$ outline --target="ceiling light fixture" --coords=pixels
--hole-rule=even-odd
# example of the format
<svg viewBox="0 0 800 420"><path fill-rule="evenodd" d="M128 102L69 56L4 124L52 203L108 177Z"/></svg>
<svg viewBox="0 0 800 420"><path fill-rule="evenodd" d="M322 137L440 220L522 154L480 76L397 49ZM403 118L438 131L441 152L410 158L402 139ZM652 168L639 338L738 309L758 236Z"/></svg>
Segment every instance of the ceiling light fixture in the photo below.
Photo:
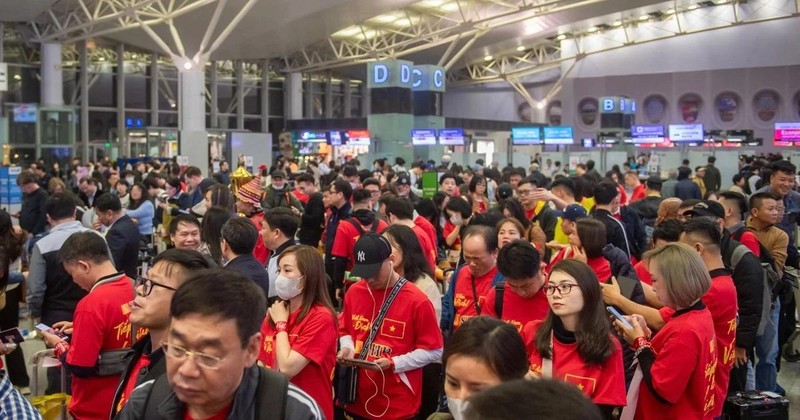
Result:
<svg viewBox="0 0 800 420"><path fill-rule="evenodd" d="M586 30L590 33L593 33L598 31L598 28L595 26L593 26L589 28Z"/></svg>
<svg viewBox="0 0 800 420"><path fill-rule="evenodd" d="M484 61L489 61L493 60L493 56L491 55L487 55L484 57Z"/></svg>
<svg viewBox="0 0 800 420"><path fill-rule="evenodd" d="M651 16L648 14L644 14L639 17L640 22L641 21L645 21L651 19Z"/></svg>
<svg viewBox="0 0 800 420"><path fill-rule="evenodd" d="M520 52L525 51L526 47L524 46L518 46L516 50Z"/></svg>
<svg viewBox="0 0 800 420"><path fill-rule="evenodd" d="M675 13L675 9L674 9L670 8L672 9L667 9L665 12L665 14L670 15Z"/></svg>
<svg viewBox="0 0 800 420"><path fill-rule="evenodd" d="M615 20L611 25L611 26L616 27L618 27L622 25L622 21L620 20Z"/></svg>
<svg viewBox="0 0 800 420"><path fill-rule="evenodd" d="M537 103L536 106L539 110L545 109L546 101L544 100Z"/></svg>
<svg viewBox="0 0 800 420"><path fill-rule="evenodd" d="M694 10L698 9L699 6L695 4L688 6L688 10Z"/></svg>
<svg viewBox="0 0 800 420"><path fill-rule="evenodd" d="M565 34L561 34L557 36L556 39L557 40L561 41L562 40L566 39L566 35Z"/></svg>
<svg viewBox="0 0 800 420"><path fill-rule="evenodd" d="M186 61L185 63L184 61L183 68L186 70L191 70L192 68L192 62L190 61Z"/></svg>
<svg viewBox="0 0 800 420"><path fill-rule="evenodd" d="M446 3L440 6L439 9L446 12L454 12L458 10L459 10L459 4L456 2L449 2L451 3Z"/></svg>
<svg viewBox="0 0 800 420"><path fill-rule="evenodd" d="M22 76L18 74L17 74L13 76L13 79L17 81L18 81L22 80Z"/></svg>

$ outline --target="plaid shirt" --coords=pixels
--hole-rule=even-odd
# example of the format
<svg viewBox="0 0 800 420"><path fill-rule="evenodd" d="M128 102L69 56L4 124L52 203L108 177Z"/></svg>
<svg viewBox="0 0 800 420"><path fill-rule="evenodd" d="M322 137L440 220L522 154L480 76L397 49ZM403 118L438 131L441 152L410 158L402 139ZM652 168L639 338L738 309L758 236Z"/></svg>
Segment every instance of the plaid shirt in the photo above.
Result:
<svg viewBox="0 0 800 420"><path fill-rule="evenodd" d="M42 418L39 412L20 394L14 389L5 371L0 371L0 418L5 419L15 419L28 420L32 419L41 420Z"/></svg>

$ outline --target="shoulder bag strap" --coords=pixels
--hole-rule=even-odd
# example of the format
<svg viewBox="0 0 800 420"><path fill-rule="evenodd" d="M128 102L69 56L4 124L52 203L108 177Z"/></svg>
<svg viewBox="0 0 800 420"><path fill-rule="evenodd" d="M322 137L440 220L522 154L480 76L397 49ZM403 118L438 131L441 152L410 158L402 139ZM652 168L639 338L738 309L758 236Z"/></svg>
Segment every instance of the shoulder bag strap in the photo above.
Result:
<svg viewBox="0 0 800 420"><path fill-rule="evenodd" d="M376 216L374 219L374 220L370 229L370 232L376 233L379 225L380 219Z"/></svg>
<svg viewBox="0 0 800 420"><path fill-rule="evenodd" d="M289 383L288 377L284 375L271 372L264 368L259 366L259 379L256 394L257 396L255 404L255 417L259 420L281 420L285 418L286 406ZM263 407L269 407L265 410Z"/></svg>
<svg viewBox="0 0 800 420"><path fill-rule="evenodd" d="M359 233L360 236L365 234L365 232L361 224L356 220L352 218L349 218L344 220L353 226Z"/></svg>
<svg viewBox="0 0 800 420"><path fill-rule="evenodd" d="M358 356L359 359L365 359L369 348L374 340L386 315L391 305L407 281L405 278L401 277L393 287L391 291L382 305L378 314L372 325L369 336L365 341Z"/></svg>
<svg viewBox="0 0 800 420"><path fill-rule="evenodd" d="M498 282L495 286L495 293L496 291L494 306L495 311L498 319L502 319L503 308L504 300L505 282Z"/></svg>

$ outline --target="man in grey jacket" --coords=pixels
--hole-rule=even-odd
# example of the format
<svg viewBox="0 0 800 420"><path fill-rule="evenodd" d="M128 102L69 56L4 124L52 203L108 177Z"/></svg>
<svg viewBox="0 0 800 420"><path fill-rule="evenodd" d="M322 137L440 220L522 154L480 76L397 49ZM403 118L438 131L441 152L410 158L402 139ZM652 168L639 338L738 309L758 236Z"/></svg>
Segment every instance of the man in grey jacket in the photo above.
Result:
<svg viewBox="0 0 800 420"><path fill-rule="evenodd" d="M237 272L221 269L209 269L198 272L179 287L172 299L170 310L171 324L163 343L166 360L166 374L153 381L144 383L134 390L128 402L116 418L121 420L146 419L222 418L241 420L271 419L314 420L324 418L316 402L304 392L288 382L288 378L255 365L263 341L259 328L266 314L266 300L263 293L255 283Z"/></svg>

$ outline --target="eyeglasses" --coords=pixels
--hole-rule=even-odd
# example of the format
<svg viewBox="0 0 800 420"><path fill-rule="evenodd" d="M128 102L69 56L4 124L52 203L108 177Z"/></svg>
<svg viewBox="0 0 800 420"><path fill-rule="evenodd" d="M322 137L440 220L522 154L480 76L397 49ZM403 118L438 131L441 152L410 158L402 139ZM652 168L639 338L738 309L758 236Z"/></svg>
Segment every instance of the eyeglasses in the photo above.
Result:
<svg viewBox="0 0 800 420"><path fill-rule="evenodd" d="M553 286L548 286L550 285L544 287L545 293L548 295L554 295L557 289L560 295L566 295L570 293L573 287L580 287L576 284L563 283L565 284L561 284Z"/></svg>
<svg viewBox="0 0 800 420"><path fill-rule="evenodd" d="M161 284L156 282L151 279L141 276L137 276L135 283L135 287L142 286L142 296L148 296L152 291L154 286L161 287L172 291L176 291L177 289L172 287Z"/></svg>
<svg viewBox="0 0 800 420"><path fill-rule="evenodd" d="M532 194L533 192L533 190L517 190L518 195L521 196L527 196Z"/></svg>
<svg viewBox="0 0 800 420"><path fill-rule="evenodd" d="M223 358L202 353L190 351L183 347L167 342L162 342L161 346L165 354L169 357L182 362L189 356L195 359L195 362L200 366L207 369L214 370L219 368Z"/></svg>

